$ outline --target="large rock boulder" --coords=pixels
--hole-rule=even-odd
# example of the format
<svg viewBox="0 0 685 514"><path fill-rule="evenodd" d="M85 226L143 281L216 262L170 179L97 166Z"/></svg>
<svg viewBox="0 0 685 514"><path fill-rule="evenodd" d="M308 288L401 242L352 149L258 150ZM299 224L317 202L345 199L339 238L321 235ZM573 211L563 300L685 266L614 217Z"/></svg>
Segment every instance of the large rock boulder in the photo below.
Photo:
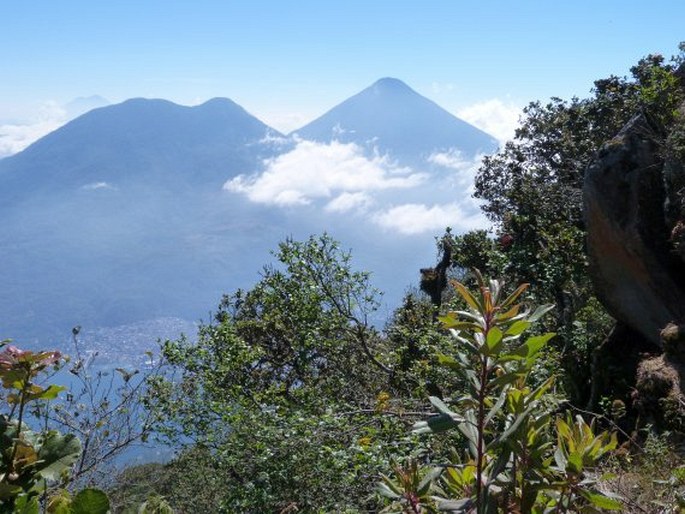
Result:
<svg viewBox="0 0 685 514"><path fill-rule="evenodd" d="M632 119L616 137L604 145L586 172L584 187L584 206L587 230L587 249L590 260L590 269L597 295L613 316L639 333L657 350L664 349L660 333L670 323L685 325L685 265L678 251L679 226L685 232L685 224L679 216L681 202L680 189L673 186L682 182L677 170L683 170L682 165L664 158L661 148L664 137L646 115L638 115Z"/></svg>

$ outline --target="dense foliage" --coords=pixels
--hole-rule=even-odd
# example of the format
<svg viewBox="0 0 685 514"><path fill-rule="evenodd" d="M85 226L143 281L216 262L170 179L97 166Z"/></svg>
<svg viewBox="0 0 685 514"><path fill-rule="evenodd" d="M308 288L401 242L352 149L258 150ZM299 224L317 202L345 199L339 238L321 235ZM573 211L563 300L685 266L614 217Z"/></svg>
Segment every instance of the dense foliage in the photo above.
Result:
<svg viewBox="0 0 685 514"><path fill-rule="evenodd" d="M430 380L427 362L433 352L427 350L445 337L429 327L421 334L419 326L432 326L431 310L410 297L386 338L368 322L378 303L377 293L370 287L367 274L352 271L349 255L326 235L303 242L285 241L275 255L281 266L265 268L259 283L252 289L225 297L212 323L201 326L197 343L184 340L166 342L162 353L178 374L158 382L151 403L168 421L161 430L171 438L189 447L182 460L201 455L221 484L221 495L206 499L214 512L302 510L317 511L370 510L377 501L373 493L375 478L402 446L408 451L411 443L403 441L407 428L416 418L411 406L422 397ZM197 481L207 480L198 474Z"/></svg>
<svg viewBox="0 0 685 514"><path fill-rule="evenodd" d="M0 513L38 514L40 510L58 514L106 514L110 507L107 496L100 490L87 488L73 494L62 488L68 483L71 469L82 453L81 441L72 433L62 434L58 431L45 428L34 431L29 428L30 410L36 405L55 399L64 388L55 385L43 386L39 384L40 374L50 367L57 365L62 356L57 352L39 352L23 351L13 346L7 346L0 355L0 379L7 408L0 416Z"/></svg>
<svg viewBox="0 0 685 514"><path fill-rule="evenodd" d="M407 468L395 468L396 479L385 477L380 487L384 495L394 500L387 511L419 513L440 511L489 513L500 512L600 512L604 509L617 510L621 508L620 502L600 492L590 473L604 455L617 447L617 438L606 433L595 435L593 428L579 416L575 422L552 415L558 406L558 399L550 393L555 377L540 377L539 354L554 333L531 337L522 342L522 335L552 307L543 307L533 310L517 301L526 288L526 283L506 297L499 281L492 281L487 285L477 272L478 291L474 294L457 281L455 286L469 310L450 312L441 319L457 343L451 353L439 355L440 363L465 378L466 387L449 398L429 398L439 413L415 425L415 431L438 433L457 428L464 448L454 448L452 463L433 462L434 469L425 472L412 461Z"/></svg>
<svg viewBox="0 0 685 514"><path fill-rule="evenodd" d="M631 77L613 77L596 81L592 96L585 99L574 98L568 101L553 97L548 103L533 102L525 109L514 139L498 153L485 159L477 175L475 196L484 201L483 210L495 225L496 237L492 239L483 231L454 236L454 264L466 268L476 267L487 273L505 278L512 283L527 282L531 284L531 293L538 303L555 303L556 317L548 322L548 328L559 334L554 342L561 364L566 371L563 382L571 400L579 405L594 405L591 376L593 352L607 336L614 323L595 298L587 269L588 264L584 246L585 227L582 211L582 187L586 168L600 147L619 132L629 119L639 113L647 115L661 131L654 136L661 139L664 153L682 151L683 116L679 109L685 97L681 65L685 52L668 62L661 55L649 55L631 69Z"/></svg>

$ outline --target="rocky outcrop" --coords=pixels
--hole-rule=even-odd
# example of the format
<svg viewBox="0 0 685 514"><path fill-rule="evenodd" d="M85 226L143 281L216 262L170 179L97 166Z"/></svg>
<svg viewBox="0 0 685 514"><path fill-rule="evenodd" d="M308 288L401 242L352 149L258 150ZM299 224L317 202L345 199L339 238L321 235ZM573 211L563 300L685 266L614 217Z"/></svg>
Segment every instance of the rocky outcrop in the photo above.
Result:
<svg viewBox="0 0 685 514"><path fill-rule="evenodd" d="M685 238L685 222L679 218L681 199L680 190L674 191L674 185L681 182L673 178L673 170L683 170L679 163L665 162L658 142L664 138L646 116L638 115L630 121L618 135L604 146L586 172L584 187L584 204L587 232L587 249L590 260L590 270L597 295L613 316L641 334L657 350L663 350L663 343L660 333L669 323L685 324L685 264L678 254L678 227L682 227Z"/></svg>
<svg viewBox="0 0 685 514"><path fill-rule="evenodd" d="M658 356L645 358L637 368L635 388L633 394L633 404L641 415L643 423L651 424L662 429L682 431L685 426L685 397L683 393L683 385L685 385L685 367L683 359L685 355L685 327L672 324L668 324L661 333L661 337L664 353Z"/></svg>

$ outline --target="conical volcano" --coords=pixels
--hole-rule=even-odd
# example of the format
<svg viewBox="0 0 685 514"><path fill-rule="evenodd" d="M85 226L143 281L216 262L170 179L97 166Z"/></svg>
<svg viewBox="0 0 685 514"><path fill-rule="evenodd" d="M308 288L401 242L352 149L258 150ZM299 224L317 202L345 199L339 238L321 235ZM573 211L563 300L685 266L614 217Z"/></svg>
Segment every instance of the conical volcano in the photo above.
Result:
<svg viewBox="0 0 685 514"><path fill-rule="evenodd" d="M453 115L430 100L420 95L400 80L393 78L383 78L364 90L341 103L320 117L295 132L300 138L322 142L338 141L357 144L393 157L403 164L418 164L436 152L457 151L465 158L471 158L480 153L491 153L496 150L498 143L493 137Z"/></svg>

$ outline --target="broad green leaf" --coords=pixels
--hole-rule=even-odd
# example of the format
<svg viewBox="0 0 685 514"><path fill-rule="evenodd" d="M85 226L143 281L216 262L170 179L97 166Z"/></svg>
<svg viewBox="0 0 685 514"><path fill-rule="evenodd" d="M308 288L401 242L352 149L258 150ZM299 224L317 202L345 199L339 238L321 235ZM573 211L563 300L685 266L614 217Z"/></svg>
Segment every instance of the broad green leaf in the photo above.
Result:
<svg viewBox="0 0 685 514"><path fill-rule="evenodd" d="M73 514L107 514L110 509L110 503L106 494L102 491L98 489L86 488L77 493L72 501L71 508Z"/></svg>
<svg viewBox="0 0 685 514"><path fill-rule="evenodd" d="M601 509L608 510L622 510L622 503L616 499L609 497L599 493L584 492L580 493L595 506Z"/></svg>
<svg viewBox="0 0 685 514"><path fill-rule="evenodd" d="M395 494L396 495L401 496L403 492L401 488L389 477L381 473L381 479L384 481L379 485L382 485L389 490L391 494Z"/></svg>
<svg viewBox="0 0 685 514"><path fill-rule="evenodd" d="M555 376L550 377L537 388L529 395L532 400L539 400L548 390L555 382Z"/></svg>
<svg viewBox="0 0 685 514"><path fill-rule="evenodd" d="M437 467L431 469L421 481L417 488L417 494L421 497L428 493L432 484L442 473L442 468Z"/></svg>
<svg viewBox="0 0 685 514"><path fill-rule="evenodd" d="M43 444L38 452L39 462L36 467L40 476L48 480L55 480L59 478L62 472L70 468L72 464L76 461L81 452L81 444L79 439L75 435L71 434L62 435L55 431L49 431L45 436Z"/></svg>
<svg viewBox="0 0 685 514"><path fill-rule="evenodd" d="M454 500L440 500L438 506L439 511L455 513L462 513L471 512L474 505L474 500L470 498L464 498L466 499Z"/></svg>
<svg viewBox="0 0 685 514"><path fill-rule="evenodd" d="M554 459L557 466L559 470L565 470L566 468L567 459L562 447L558 446L554 453Z"/></svg>
<svg viewBox="0 0 685 514"><path fill-rule="evenodd" d="M465 321L458 319L455 315L439 316L438 319L442 324L444 329L467 330L473 330L478 328L478 325L472 321Z"/></svg>
<svg viewBox="0 0 685 514"><path fill-rule="evenodd" d="M29 498L27 495L23 495L16 498L13 511L13 514L39 514L40 508L38 500L35 496Z"/></svg>
<svg viewBox="0 0 685 514"><path fill-rule="evenodd" d="M533 323L537 321L548 312L554 309L555 306L552 304L547 305L543 305L538 307L531 315L526 318L528 322L529 321Z"/></svg>
<svg viewBox="0 0 685 514"><path fill-rule="evenodd" d="M35 395L31 395L31 399L53 400L53 399L57 398L58 394L67 388L63 386L51 385L48 388Z"/></svg>
<svg viewBox="0 0 685 514"><path fill-rule="evenodd" d="M456 418L456 415L443 400L439 398L434 396L430 396L429 399L430 402L440 413L449 415Z"/></svg>
<svg viewBox="0 0 685 514"><path fill-rule="evenodd" d="M506 400L507 396L507 392L505 389L499 396L496 402L490 410L485 418L484 425L487 426L502 408Z"/></svg>
<svg viewBox="0 0 685 514"><path fill-rule="evenodd" d="M528 420L529 416L532 411L537 405L533 403L526 408L522 413L517 416L513 423L504 430L497 439L494 440L488 447L501 444L507 441L510 436L518 429L521 424Z"/></svg>
<svg viewBox="0 0 685 514"><path fill-rule="evenodd" d="M506 336L516 336L522 333L533 324L529 321L523 320L518 320L509 327L504 334Z"/></svg>
<svg viewBox="0 0 685 514"><path fill-rule="evenodd" d="M568 455L566 469L571 472L577 474L582 473L583 467L583 462L582 455L577 452L572 452Z"/></svg>
<svg viewBox="0 0 685 514"><path fill-rule="evenodd" d="M439 364L456 371L460 371L463 367L462 364L452 357L442 354L438 354L437 359Z"/></svg>
<svg viewBox="0 0 685 514"><path fill-rule="evenodd" d="M60 489L48 499L47 506L47 512L50 514L72 514L70 504L71 506L71 496L68 491L64 489Z"/></svg>
<svg viewBox="0 0 685 514"><path fill-rule="evenodd" d="M425 420L417 422L413 425L412 432L416 434L429 433L438 433L453 429L459 426L457 421L452 416L445 414L439 414L441 415L432 416Z"/></svg>
<svg viewBox="0 0 685 514"><path fill-rule="evenodd" d="M475 457L477 453L477 448L478 432L476 423L475 414L471 411L467 411L465 414L465 422L458 424L459 431L466 437L469 444L469 448L473 456Z"/></svg>
<svg viewBox="0 0 685 514"><path fill-rule="evenodd" d="M521 306L520 304L516 304L507 311L496 316L496 321L501 322L506 321L516 317L519 313Z"/></svg>
<svg viewBox="0 0 685 514"><path fill-rule="evenodd" d="M486 344L489 355L496 354L501 346L503 335L501 330L497 327L493 327L488 330L486 338Z"/></svg>
<svg viewBox="0 0 685 514"><path fill-rule="evenodd" d="M4 482L0 482L0 500L5 500L13 497L19 494L22 490L20 486L14 485L8 483L3 481Z"/></svg>
<svg viewBox="0 0 685 514"><path fill-rule="evenodd" d="M555 333L547 333L539 336L533 336L528 339L513 352L516 355L526 358L530 358L542 349L548 341L556 335Z"/></svg>
<svg viewBox="0 0 685 514"><path fill-rule="evenodd" d="M509 385L516 381L521 375L516 372L507 372L489 382L488 385L489 390L496 390L507 385Z"/></svg>
<svg viewBox="0 0 685 514"><path fill-rule="evenodd" d="M402 498L402 495L397 493L390 488L385 482L380 482L382 483L377 484L377 490L380 495L392 499L398 499ZM385 479L390 480L389 478L383 477L385 481Z"/></svg>
<svg viewBox="0 0 685 514"><path fill-rule="evenodd" d="M468 305L478 312L484 311L481 305L477 300L464 285L457 281L452 281L452 284L458 292Z"/></svg>
<svg viewBox="0 0 685 514"><path fill-rule="evenodd" d="M502 302L500 306L502 309L506 308L517 300L518 297L529 287L529 283L524 283L517 287L517 289L513 292Z"/></svg>

